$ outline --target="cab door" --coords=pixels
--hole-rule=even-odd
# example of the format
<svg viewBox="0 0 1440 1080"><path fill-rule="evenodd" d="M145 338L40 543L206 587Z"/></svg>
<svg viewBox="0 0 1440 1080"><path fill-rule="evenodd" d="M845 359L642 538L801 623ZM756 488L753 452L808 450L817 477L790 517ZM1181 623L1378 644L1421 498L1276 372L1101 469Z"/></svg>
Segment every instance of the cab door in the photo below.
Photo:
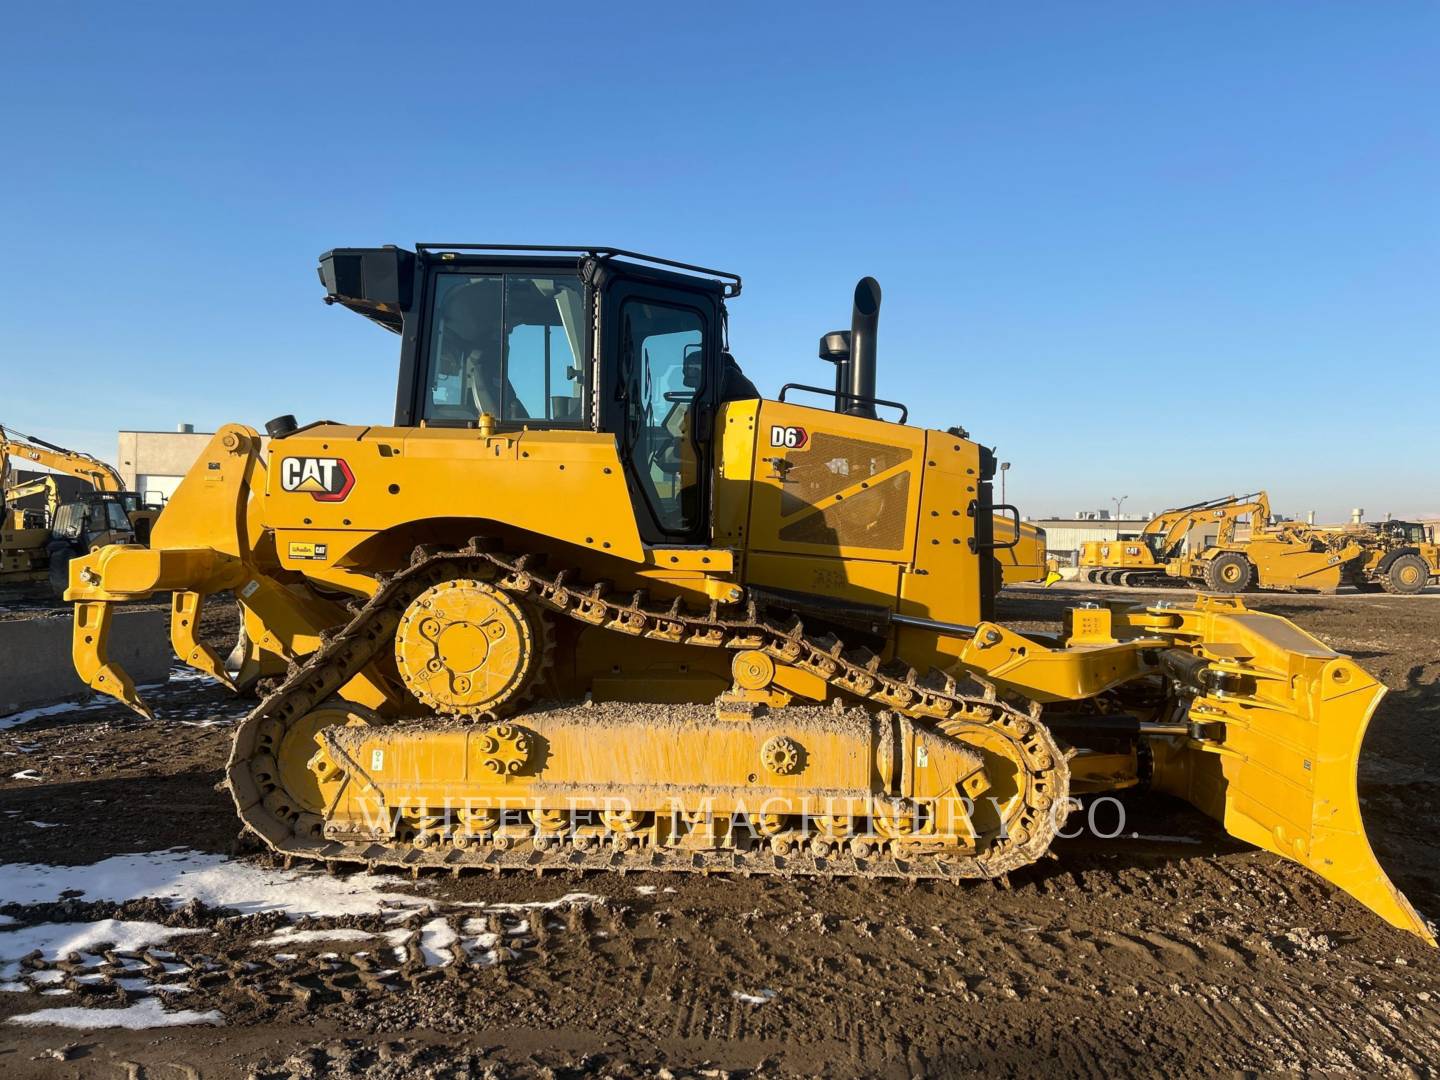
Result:
<svg viewBox="0 0 1440 1080"><path fill-rule="evenodd" d="M601 427L616 434L642 537L649 543L694 544L707 541L709 531L713 427L719 378L720 312L718 297L701 290L678 287L664 281L613 273L601 286Z"/></svg>

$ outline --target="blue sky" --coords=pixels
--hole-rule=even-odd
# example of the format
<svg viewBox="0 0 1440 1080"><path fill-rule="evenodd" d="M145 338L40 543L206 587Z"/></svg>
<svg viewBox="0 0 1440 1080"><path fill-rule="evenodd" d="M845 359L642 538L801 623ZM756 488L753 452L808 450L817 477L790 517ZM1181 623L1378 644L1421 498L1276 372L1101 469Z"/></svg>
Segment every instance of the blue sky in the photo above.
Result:
<svg viewBox="0 0 1440 1080"><path fill-rule="evenodd" d="M446 241L611 244L738 271L746 282L731 314L733 350L763 391L827 374L814 354L819 333L847 323L850 289L866 273L883 283L879 393L910 402L917 423L963 425L1012 463L1008 494L1034 515L1125 502L1140 511L1264 485L1283 512L1440 514L1437 425L1440 269L1440 7L1429 3L1207 3L878 5L731 4L703 11L666 3L509 5L276 5L268 17L239 5L33 5L9 13L0 51L5 160L0 173L0 422L114 458L116 428L261 423L278 413L382 424L392 418L397 339L320 300L315 256L333 246Z"/></svg>

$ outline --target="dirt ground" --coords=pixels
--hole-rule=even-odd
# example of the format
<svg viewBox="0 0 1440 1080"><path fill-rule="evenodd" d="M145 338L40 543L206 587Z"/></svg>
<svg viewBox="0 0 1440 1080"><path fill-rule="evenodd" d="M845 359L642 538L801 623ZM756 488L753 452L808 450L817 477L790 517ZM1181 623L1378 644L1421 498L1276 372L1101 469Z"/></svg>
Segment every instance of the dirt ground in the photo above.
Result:
<svg viewBox="0 0 1440 1080"><path fill-rule="evenodd" d="M387 970L354 944L298 943L286 953L257 953L253 945L279 918L148 900L8 904L1 934L42 922L125 918L209 932L173 940L169 957L132 963L173 967L187 983L184 1008L219 1011L224 1026L79 1030L4 1022L52 1002L34 991L0 994L0 1074L18 1077L788 1076L1268 1073L1278 1071L1431 1075L1440 1059L1440 952L1390 927L1312 874L1227 838L1211 821L1175 801L1145 794L1126 801L1129 838L1059 841L1051 858L1000 883L958 885L666 875L426 878L403 886L445 911L479 911L500 941L487 962L426 965L417 952ZM218 787L232 727L247 705L204 681L185 680L154 698L162 717L153 723L113 706L70 710L0 731L0 880L29 863L79 867L117 856L182 848L267 869L266 857L238 848L231 800ZM1390 687L1367 737L1359 784L1370 835L1380 860L1425 917L1440 919L1440 765L1440 596L1254 597L1253 606L1283 614L1355 658ZM1043 626L1094 591L1073 585L1049 590L1005 590L1000 617L1014 625ZM123 979L78 985L68 1004L130 1001ZM495 913L539 901L558 902L523 919ZM358 916L354 928L383 932L372 916ZM219 642L226 632L219 612L209 630Z"/></svg>

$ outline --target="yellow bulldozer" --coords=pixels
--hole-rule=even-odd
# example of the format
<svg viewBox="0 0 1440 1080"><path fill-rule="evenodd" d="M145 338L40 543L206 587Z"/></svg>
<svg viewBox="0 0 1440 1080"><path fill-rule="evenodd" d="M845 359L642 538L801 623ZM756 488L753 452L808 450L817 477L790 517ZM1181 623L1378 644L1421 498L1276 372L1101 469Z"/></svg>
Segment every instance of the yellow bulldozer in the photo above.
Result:
<svg viewBox="0 0 1440 1080"><path fill-rule="evenodd" d="M1147 522L1136 539L1087 541L1081 545L1078 580L1089 583L1125 586L1149 586L1173 583L1173 575L1167 574L1167 565L1181 556L1193 529L1211 527L1233 534L1235 524L1244 520L1263 525L1269 521L1270 509L1267 493L1263 491L1246 495L1222 497L1164 511Z"/></svg>
<svg viewBox="0 0 1440 1080"><path fill-rule="evenodd" d="M225 682L230 676L195 631L207 595L233 591L260 653L285 665L236 733L226 776L241 821L277 853L340 865L448 870L645 870L957 879L1001 876L1043 857L1079 796L1145 785L1189 799L1236 836L1314 869L1397 927L1435 939L1377 862L1366 839L1355 787L1358 749L1384 688L1358 665L1281 618L1248 610L1236 597L1198 597L1188 604L1077 606L1055 634L1021 634L994 620L994 454L962 430L910 427L905 406L875 397L879 285L867 277L855 289L850 329L823 335L820 354L835 365L833 385L791 384L763 399L727 349L727 303L742 291L738 275L617 250L427 244L326 252L319 267L327 298L398 334L401 360L393 425L270 422L268 452L252 427L222 427L174 494L148 548L111 545L71 563L75 666L87 684L147 712L130 676L106 655L114 605L172 591L171 637L181 659Z"/></svg>
<svg viewBox="0 0 1440 1080"><path fill-rule="evenodd" d="M1060 579L1057 561L1048 554L1045 530L1028 522L1014 520L999 514L994 516L993 535L995 544L994 555L998 586L1039 582L1045 588Z"/></svg>

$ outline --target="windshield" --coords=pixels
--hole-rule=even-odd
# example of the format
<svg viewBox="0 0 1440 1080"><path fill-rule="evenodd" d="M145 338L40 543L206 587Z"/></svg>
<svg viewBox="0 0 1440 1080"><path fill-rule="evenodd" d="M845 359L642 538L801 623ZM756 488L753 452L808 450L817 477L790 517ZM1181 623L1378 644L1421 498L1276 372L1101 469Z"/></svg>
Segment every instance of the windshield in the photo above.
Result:
<svg viewBox="0 0 1440 1080"><path fill-rule="evenodd" d="M484 412L502 421L541 422L547 425L577 424L583 420L585 393L583 350L584 295L577 275L482 274L445 273L437 276L430 337L424 417L430 421L473 422Z"/></svg>

